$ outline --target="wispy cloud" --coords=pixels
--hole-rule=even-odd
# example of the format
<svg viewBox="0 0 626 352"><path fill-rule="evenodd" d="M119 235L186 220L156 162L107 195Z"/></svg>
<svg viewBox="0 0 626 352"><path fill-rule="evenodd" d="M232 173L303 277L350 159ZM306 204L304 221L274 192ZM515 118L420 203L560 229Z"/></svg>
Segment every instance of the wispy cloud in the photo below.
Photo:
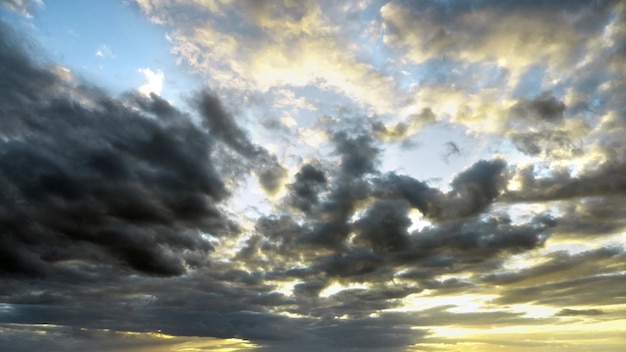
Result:
<svg viewBox="0 0 626 352"><path fill-rule="evenodd" d="M106 45L101 45L97 50L95 54L97 57L102 58L115 58L116 56L110 47Z"/></svg>
<svg viewBox="0 0 626 352"><path fill-rule="evenodd" d="M142 94L149 97L151 93L152 94L160 95L163 88L163 84L165 77L164 73L160 70L153 71L149 68L139 68L137 71L143 74L147 82L137 89Z"/></svg>

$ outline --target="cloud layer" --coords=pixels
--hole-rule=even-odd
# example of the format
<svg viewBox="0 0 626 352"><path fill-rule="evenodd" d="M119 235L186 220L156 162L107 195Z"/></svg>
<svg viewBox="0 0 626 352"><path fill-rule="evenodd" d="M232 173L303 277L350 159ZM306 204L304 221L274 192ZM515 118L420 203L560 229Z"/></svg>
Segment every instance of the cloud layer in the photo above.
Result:
<svg viewBox="0 0 626 352"><path fill-rule="evenodd" d="M618 1L576 2L567 7L530 1L446 3L436 1L336 3L193 1L182 4L156 0L138 0L134 6L151 21L168 28L172 49L185 67L203 76L211 87L187 93L185 107L172 104L147 85L116 97L58 65L36 59L9 24L0 24L0 241L0 340L19 351L33 338L41 345L52 343L48 335L68 337L68 344L57 349L85 348L86 334L104 351L165 346L160 336L174 336L167 348L233 348L275 351L406 351L504 346L513 350L561 348L619 350L626 342L614 334L625 320L625 265L626 161L624 91L624 3ZM435 158L450 160L466 153L473 155L441 180L421 178L405 170L430 169ZM387 168L395 150L407 156L399 168ZM436 133L462 130L463 141L443 139ZM161 85L165 72L144 69L145 75ZM4 7L30 14L26 3L10 1ZM475 141L491 145L468 151L459 145ZM448 147L448 154L435 154L434 145ZM553 343L544 337L545 330L553 333ZM593 327L597 335L584 335Z"/></svg>

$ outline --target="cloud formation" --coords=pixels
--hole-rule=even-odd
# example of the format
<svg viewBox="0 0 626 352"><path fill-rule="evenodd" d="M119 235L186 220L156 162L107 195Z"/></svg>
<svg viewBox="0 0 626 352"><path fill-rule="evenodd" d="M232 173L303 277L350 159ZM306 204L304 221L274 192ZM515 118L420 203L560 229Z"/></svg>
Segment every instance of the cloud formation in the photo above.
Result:
<svg viewBox="0 0 626 352"><path fill-rule="evenodd" d="M193 125L185 115L154 94L149 97L129 96L127 101L114 100L96 88L70 85L46 67L39 67L15 46L9 28L2 27L2 88L3 93L2 150L0 155L1 181L5 190L2 197L4 272L46 276L76 261L87 263L116 259L141 272L158 275L177 275L204 262L203 258L213 247L201 234L205 233L217 236L231 232L236 226L228 221L215 206L229 195L214 167L210 155L212 140L207 132Z"/></svg>
<svg viewBox="0 0 626 352"><path fill-rule="evenodd" d="M184 68L202 77L204 88L184 93L185 104L170 103L162 78L170 72L141 68L149 83L116 97L68 69L35 57L9 24L0 24L0 230L0 336L2 343L20 350L30 341L64 350L87 348L95 340L101 350L224 348L267 351L394 351L508 348L517 349L620 350L626 341L613 337L626 318L625 286L626 162L624 91L625 5L619 1L574 2L565 8L555 2L518 1L514 2L366 1L352 4L276 2L138 0L128 7L167 30L172 50ZM4 7L30 14L26 3L5 0ZM439 178L427 176L435 168Z"/></svg>

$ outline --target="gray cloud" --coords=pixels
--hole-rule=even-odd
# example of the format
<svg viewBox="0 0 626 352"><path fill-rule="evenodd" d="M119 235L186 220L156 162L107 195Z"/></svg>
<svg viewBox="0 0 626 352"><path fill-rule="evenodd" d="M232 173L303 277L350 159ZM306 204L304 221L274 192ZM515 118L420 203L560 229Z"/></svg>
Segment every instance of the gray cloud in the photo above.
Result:
<svg viewBox="0 0 626 352"><path fill-rule="evenodd" d="M503 252L518 252L533 249L543 245L549 235L550 229L554 224L554 220L546 216L538 216L525 224L514 225L507 215L493 215L488 217L449 221L432 227L427 227L411 234L410 241L405 250L395 254L393 259L401 263L420 263L425 266L435 266L450 267L467 263L477 264Z"/></svg>
<svg viewBox="0 0 626 352"><path fill-rule="evenodd" d="M590 38L603 29L618 1L602 1L591 3L584 1L575 1L564 7L559 3L528 0L520 1L472 1L459 4L451 4L430 0L418 1L395 1L393 6L399 6L403 12L401 18L390 18L385 22L390 33L390 38L406 46L417 45L410 41L416 30L425 35L419 42L425 52L437 57L448 57L445 53L462 53L480 49L494 32L484 29L484 22L463 21L464 17L479 13L489 14L493 20L486 24L492 29L498 25L497 18L509 18L517 16L532 19L542 19L550 29L558 30L566 26L573 26L576 30ZM525 28L520 35L519 47L524 48L540 43L539 39L543 39L543 43L558 42L564 39L555 36L540 38L544 33L543 29ZM577 43L562 43L571 54L571 58L578 58ZM573 20L567 15L576 13L587 15L584 20L580 18ZM526 54L518 50L518 54Z"/></svg>
<svg viewBox="0 0 626 352"><path fill-rule="evenodd" d="M216 203L226 198L228 194L209 157L212 141L206 132L195 127L183 114L156 96L135 100L144 111L136 111L126 107L126 102L111 98L96 89L80 87L92 106L88 106L70 97L74 90L45 67L38 67L16 46L8 29L3 26L0 41L3 79L1 84L3 112L0 163L0 182L3 186L0 214L5 257L1 271L47 275L60 263L71 260L97 262L106 258L115 258L137 270L155 275L174 275L183 273L186 265L198 265L188 256L197 251L207 253L213 246L201 237L201 233L219 234L229 232L234 227L215 207ZM79 250L75 243L86 243L86 251ZM156 119L149 117L146 112L156 115Z"/></svg>
<svg viewBox="0 0 626 352"><path fill-rule="evenodd" d="M597 309L584 309L580 310L572 309L563 309L556 314L558 316L592 316L604 314L605 313L601 310Z"/></svg>
<svg viewBox="0 0 626 352"><path fill-rule="evenodd" d="M570 254L564 251L555 252L548 255L548 260L544 263L515 272L508 272L500 274L490 274L481 278L481 281L492 284L499 285L510 285L515 284L519 285L525 282L535 282L540 281L545 282L551 280L558 280L566 274L574 272L585 273L583 274L595 273L600 274L605 272L607 266L614 266L625 258L625 254L622 248L616 247L607 247L575 254Z"/></svg>
<svg viewBox="0 0 626 352"><path fill-rule="evenodd" d="M287 202L302 211L307 212L311 210L311 208L319 203L319 193L323 190L327 183L327 178L324 171L317 167L311 164L307 164L302 166L299 172L295 176L295 182L288 186L291 192L291 196Z"/></svg>
<svg viewBox="0 0 626 352"><path fill-rule="evenodd" d="M551 92L544 92L531 100L523 99L510 108L510 115L515 118L525 119L538 122L539 121L544 121L552 123L557 123L562 121L566 107L564 103L553 96Z"/></svg>
<svg viewBox="0 0 626 352"><path fill-rule="evenodd" d="M432 215L433 218L440 218L447 219L474 215L483 211L497 198L504 189L509 176L506 171L506 162L500 159L492 160L480 160L456 176L451 183L452 191L448 193L435 210Z"/></svg>
<svg viewBox="0 0 626 352"><path fill-rule="evenodd" d="M408 208L406 204L402 202L390 200L381 200L375 203L367 211L355 224L357 230L360 238L367 242L373 249L386 251L390 250L392 251L406 246L408 233L408 227L412 224L408 216Z"/></svg>
<svg viewBox="0 0 626 352"><path fill-rule="evenodd" d="M355 136L351 136L347 133L342 131L333 135L333 141L336 146L336 151L341 157L341 162L340 166L342 174L351 177L358 177L364 174L375 172L376 168L377 157L380 151L375 145L375 141L369 135L365 134Z"/></svg>
<svg viewBox="0 0 626 352"><path fill-rule="evenodd" d="M410 203L412 207L418 209L423 215L430 215L436 205L435 202L442 196L440 191L432 188L427 184L417 180L409 176L399 175L390 173L385 175L377 181L377 186L374 194L381 198L399 198L404 199Z"/></svg>
<svg viewBox="0 0 626 352"><path fill-rule="evenodd" d="M618 273L608 273L603 275L583 276L565 279L559 281L512 289L504 291L501 297L497 299L493 302L498 304L529 303L535 303L544 305L563 306L568 306L589 305L598 306L618 304L623 304L626 291L622 282L624 279L624 274Z"/></svg>
<svg viewBox="0 0 626 352"><path fill-rule="evenodd" d="M542 130L544 131L532 132L512 133L510 137L513 143L517 149L525 154L534 156L545 155L556 158L562 159L578 155L582 155L583 151L580 143L575 143L566 131L559 130Z"/></svg>
<svg viewBox="0 0 626 352"><path fill-rule="evenodd" d="M252 140L235 110L207 89L192 96L191 112L183 112L155 94L145 97L130 92L116 98L96 87L75 85L60 76L58 68L31 61L18 36L2 24L0 34L0 252L0 323L64 325L42 329L68 340L69 349L85 349L84 335L100 342L103 329L110 329L111 343L97 346L103 350L117 350L117 331L160 331L171 335L249 339L264 350L403 351L422 342L453 343L458 341L433 338L427 329L436 326L480 328L559 323L580 317L608 319L621 315L607 306L624 303L624 249L603 243L625 226L623 124L618 98L584 97L618 113L591 128L588 138L597 145L605 162L571 171L565 168L546 173L510 165L502 159L480 160L452 176L448 191L409 176L382 170L385 144L415 136L420 127L436 119L437 103L395 125L385 125L376 117L337 122L326 130L331 146L316 151L316 160L290 166L299 168L291 182L276 156ZM498 15L512 9L527 16L561 9L560 4L525 1L448 3L425 1L400 3L408 20L427 16L435 26L425 26L433 54L464 52L469 42L480 46L483 34L458 27L473 10ZM549 160L551 148L569 149L574 141L564 127L581 107L564 107L561 86L532 99L521 99L501 116L510 124L525 127L506 134L522 152ZM254 172L265 192L275 194L285 184L286 195L262 215L243 226L226 216L231 184ZM302 17L318 8L312 3L302 8L256 2L241 15L214 27L260 28L255 21L289 18L289 23L301 23ZM569 18L576 31L599 34L614 3L575 2L562 15L538 14L542 20ZM416 301L483 293L487 288L498 295L480 311L460 314L449 305L407 312L393 311L418 294ZM534 319L512 310L507 304L544 304L561 310L550 318ZM540 248L553 239L584 241L591 249L576 254ZM170 14L176 21L200 23L207 13L196 13L198 5L188 4ZM1 325L0 342L23 349L29 348L16 331ZM516 270L506 270L510 256L521 253L542 260ZM543 203L538 215L512 209L523 202ZM408 33L384 18L392 43ZM417 209L430 225L409 232ZM521 180L519 191L505 191L511 175ZM138 338L125 340L133 347L145 347L153 342ZM580 82L592 91L606 81ZM62 351L60 344L41 336L42 342ZM405 162L429 167L428 160L409 159ZM547 345L524 341L535 349ZM436 84L454 83L438 78ZM344 290L328 292L340 284Z"/></svg>
<svg viewBox="0 0 626 352"><path fill-rule="evenodd" d="M248 160L250 164L249 167L255 171L260 184L265 191L271 194L277 193L287 173L286 169L279 163L275 156L271 155L266 149L260 146L253 144L245 132L240 126L236 124L232 115L226 112L219 99L207 91L202 91L196 99L198 108L203 118L203 123L209 130L212 137L222 141Z"/></svg>
<svg viewBox="0 0 626 352"><path fill-rule="evenodd" d="M537 177L533 165L519 169L517 173L520 179L522 188L519 191L509 192L503 198L514 200L522 200L531 201L568 199L586 197L598 196L621 195L626 191L626 181L622 176L626 167L626 163L618 160L609 160L596 168L583 171L574 176L567 170L553 170L545 177Z"/></svg>

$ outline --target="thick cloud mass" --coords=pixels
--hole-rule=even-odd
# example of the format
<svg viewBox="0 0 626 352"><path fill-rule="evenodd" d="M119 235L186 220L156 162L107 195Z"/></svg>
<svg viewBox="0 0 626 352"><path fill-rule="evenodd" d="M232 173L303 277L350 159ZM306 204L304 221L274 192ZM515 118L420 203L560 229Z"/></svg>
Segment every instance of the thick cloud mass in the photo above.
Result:
<svg viewBox="0 0 626 352"><path fill-rule="evenodd" d="M319 200L319 194L328 181L323 170L321 170L310 164L307 164L302 166L300 170L295 177L295 182L289 185L289 187L293 195L290 202L293 206L302 211L306 212L310 211L312 207L318 204Z"/></svg>
<svg viewBox="0 0 626 352"><path fill-rule="evenodd" d="M205 91L201 93L197 99L198 108L203 118L203 123L209 130L212 137L220 140L233 149L251 163L249 167L256 170L257 176L262 187L268 193L273 194L279 189L286 174L286 170L279 164L275 157L269 154L266 149L251 142L246 134L235 122L232 115L226 112L218 98Z"/></svg>
<svg viewBox="0 0 626 352"><path fill-rule="evenodd" d="M0 210L2 224L3 272L45 276L72 261L97 263L110 257L116 258L136 270L154 275L176 275L184 272L186 266L198 266L212 247L201 235L205 234L217 235L231 231L232 226L214 206L228 195L210 160L211 140L208 133L194 126L187 117L158 96L153 95L149 98L130 96L128 101L117 101L94 88L70 85L55 74L54 69L36 66L16 44L9 29L3 26L0 45L1 77L2 105L0 163L0 183L3 189ZM135 103L142 109L136 111L127 106Z"/></svg>
<svg viewBox="0 0 626 352"><path fill-rule="evenodd" d="M626 227L626 81L623 68L626 63L626 6L623 1L573 1L566 6L556 1L373 1L356 3L269 1L197 1L137 0L122 7L167 32L167 45L180 69L195 73L205 87L168 100L175 80L163 82L163 96L129 91L117 96L77 76L76 72L49 62L31 38L0 22L0 279L0 344L10 349L113 350L404 351L465 350L624 350L623 325L625 319ZM2 8L36 28L40 1L1 1Z"/></svg>

